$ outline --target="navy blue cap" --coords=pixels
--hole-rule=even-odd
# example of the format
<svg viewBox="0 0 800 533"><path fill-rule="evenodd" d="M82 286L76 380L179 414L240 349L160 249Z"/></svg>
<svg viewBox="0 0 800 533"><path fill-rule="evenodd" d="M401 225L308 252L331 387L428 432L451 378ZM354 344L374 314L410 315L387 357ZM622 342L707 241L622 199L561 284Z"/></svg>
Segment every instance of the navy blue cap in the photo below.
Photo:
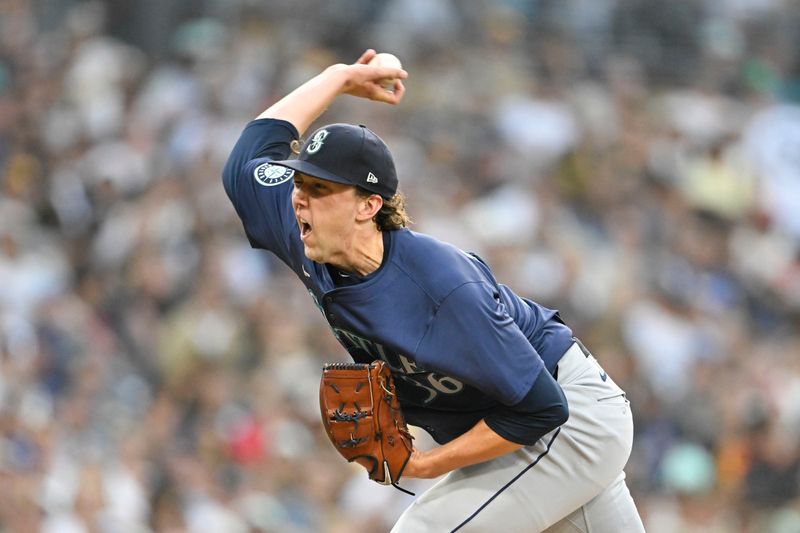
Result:
<svg viewBox="0 0 800 533"><path fill-rule="evenodd" d="M316 130L304 143L297 158L288 160L272 161L273 165L283 166L313 177L342 184L357 186L388 199L396 193L398 181L392 156L384 142L366 126L339 123L324 126Z"/></svg>

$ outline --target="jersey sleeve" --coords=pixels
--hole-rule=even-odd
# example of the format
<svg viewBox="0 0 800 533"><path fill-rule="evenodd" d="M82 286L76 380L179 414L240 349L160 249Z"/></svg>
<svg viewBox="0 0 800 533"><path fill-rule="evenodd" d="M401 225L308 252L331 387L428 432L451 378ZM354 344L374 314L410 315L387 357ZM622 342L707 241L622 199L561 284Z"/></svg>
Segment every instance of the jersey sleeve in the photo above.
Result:
<svg viewBox="0 0 800 533"><path fill-rule="evenodd" d="M472 385L504 405L511 406L518 404L528 392L544 366L542 359L510 316L495 287L485 282L468 282L455 289L442 301L418 346L416 360L427 369L443 373Z"/></svg>
<svg viewBox="0 0 800 533"><path fill-rule="evenodd" d="M251 246L271 251L293 268L302 252L298 229L291 203L293 170L283 167L270 165L270 161L285 159L291 155L290 143L299 137L297 131L293 125L286 121L270 119L259 119L248 123L233 149L222 172L222 179L225 190L243 224L244 229Z"/></svg>
<svg viewBox="0 0 800 533"><path fill-rule="evenodd" d="M530 390L519 403L513 406L499 405L486 415L484 419L487 425L495 432L507 440L520 444L527 445L533 444L550 431L566 422L569 415L568 402L560 386L549 372L544 371L539 374Z"/></svg>

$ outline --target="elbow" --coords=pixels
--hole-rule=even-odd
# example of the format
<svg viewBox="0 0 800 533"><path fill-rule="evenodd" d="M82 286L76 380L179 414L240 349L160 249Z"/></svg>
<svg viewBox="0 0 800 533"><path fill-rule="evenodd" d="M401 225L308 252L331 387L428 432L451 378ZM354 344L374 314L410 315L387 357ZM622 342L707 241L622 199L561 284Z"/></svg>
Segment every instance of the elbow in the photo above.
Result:
<svg viewBox="0 0 800 533"><path fill-rule="evenodd" d="M562 425L566 423L569 418L569 409L568 404L565 397L563 401L556 405L553 411L553 421L554 419L553 429Z"/></svg>
<svg viewBox="0 0 800 533"><path fill-rule="evenodd" d="M569 403L563 390L560 385L559 385L554 381L556 394L552 398L552 405L553 416L556 422L554 428L563 425L569 418Z"/></svg>
<svg viewBox="0 0 800 533"><path fill-rule="evenodd" d="M563 391L560 386L556 385L557 396L553 398L548 410L552 421L552 430L566 423L569 418L569 403Z"/></svg>
<svg viewBox="0 0 800 533"><path fill-rule="evenodd" d="M546 411L539 413L540 423L538 430L527 435L525 439L517 442L526 445L532 445L547 434L565 424L569 417L569 410L566 401L550 405Z"/></svg>
<svg viewBox="0 0 800 533"><path fill-rule="evenodd" d="M229 199L233 201L235 196L236 182L236 168L229 159L221 173L221 179L224 190Z"/></svg>
<svg viewBox="0 0 800 533"><path fill-rule="evenodd" d="M225 188L226 192L231 188L233 180L234 174L234 165L231 159L229 159L224 166L221 173L222 182Z"/></svg>

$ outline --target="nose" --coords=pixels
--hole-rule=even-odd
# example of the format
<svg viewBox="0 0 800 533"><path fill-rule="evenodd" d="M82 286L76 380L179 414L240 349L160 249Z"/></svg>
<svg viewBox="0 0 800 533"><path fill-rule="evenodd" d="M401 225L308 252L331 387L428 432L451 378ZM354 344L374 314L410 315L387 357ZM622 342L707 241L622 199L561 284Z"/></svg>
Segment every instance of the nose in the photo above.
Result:
<svg viewBox="0 0 800 533"><path fill-rule="evenodd" d="M307 202L308 196L306 192L303 189L302 185L294 185L292 196L292 202L296 205L303 205Z"/></svg>

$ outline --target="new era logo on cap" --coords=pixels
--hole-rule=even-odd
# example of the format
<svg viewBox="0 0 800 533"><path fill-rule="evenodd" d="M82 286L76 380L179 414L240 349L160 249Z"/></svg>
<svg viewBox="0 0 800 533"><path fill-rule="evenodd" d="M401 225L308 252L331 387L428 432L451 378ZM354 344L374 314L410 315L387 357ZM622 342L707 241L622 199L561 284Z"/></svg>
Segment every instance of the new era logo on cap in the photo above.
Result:
<svg viewBox="0 0 800 533"><path fill-rule="evenodd" d="M388 199L396 193L398 181L392 157L385 143L373 132L363 125L340 124L331 124L316 130L304 144L297 159L272 161L272 165L279 165L316 178L359 187Z"/></svg>

